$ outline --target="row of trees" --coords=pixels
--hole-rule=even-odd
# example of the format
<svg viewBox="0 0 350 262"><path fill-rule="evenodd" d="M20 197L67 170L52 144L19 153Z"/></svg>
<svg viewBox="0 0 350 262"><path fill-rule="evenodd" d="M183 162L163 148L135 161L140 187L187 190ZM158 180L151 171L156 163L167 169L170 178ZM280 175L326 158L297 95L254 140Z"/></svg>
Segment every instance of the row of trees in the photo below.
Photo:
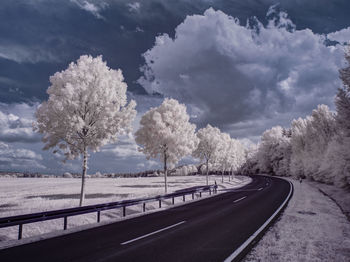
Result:
<svg viewBox="0 0 350 262"><path fill-rule="evenodd" d="M205 128L199 129L196 134L196 126L188 121L190 118L186 111L186 106L173 99L166 98L159 107L152 108L142 116L139 129L135 134L135 140L140 147L140 151L144 153L147 158L158 158L164 163L165 193L167 193L167 175L169 166L172 168L182 158L190 155L205 162L206 166L206 183L209 184L208 173L209 175L209 163L215 170L221 170L222 174L226 171L235 171L242 165L245 160L245 149L240 142L232 138L227 134L222 132L217 128L213 127L208 124Z"/></svg>
<svg viewBox="0 0 350 262"><path fill-rule="evenodd" d="M252 151L242 171L246 173L251 173L264 172L282 176L306 177L310 179L343 187L350 187L350 49L346 56L348 66L340 71L340 77L343 83L343 87L339 89L335 99L336 113L331 112L326 105L320 105L314 110L310 116L293 120L289 129L285 129L279 126L273 128L264 132L262 136L260 145L256 149Z"/></svg>
<svg viewBox="0 0 350 262"><path fill-rule="evenodd" d="M80 207L83 203L85 196L85 181L89 151L98 151L101 146L117 141L118 136L132 131L132 123L136 115L136 102L132 100L128 104L126 94L127 86L124 80L121 70L114 70L109 68L100 56L95 58L84 55L79 58L76 63L72 62L66 70L56 73L50 77L51 86L46 90L50 98L39 106L36 112L37 121L34 125L34 129L43 135L44 149L54 149L54 153L58 150L63 151L66 160L83 156L82 180L80 202ZM208 169L209 163L218 170L227 171L234 171L245 161L245 149L237 140L231 139L228 134L221 133L219 129L209 125L196 133L196 126L189 122L190 118L186 111L186 106L173 99L165 99L159 107L152 108L142 116L139 129L135 134L135 139L141 150L149 158L159 158L164 164L165 192L167 192L167 176L168 166L175 166L181 158L191 155L196 158L206 162L207 170L207 185L208 183Z"/></svg>

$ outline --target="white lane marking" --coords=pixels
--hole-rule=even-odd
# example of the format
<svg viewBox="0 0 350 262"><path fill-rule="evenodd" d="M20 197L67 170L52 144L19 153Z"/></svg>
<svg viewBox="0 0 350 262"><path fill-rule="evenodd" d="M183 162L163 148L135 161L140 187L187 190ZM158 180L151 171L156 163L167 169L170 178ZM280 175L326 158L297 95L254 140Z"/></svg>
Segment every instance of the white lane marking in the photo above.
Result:
<svg viewBox="0 0 350 262"><path fill-rule="evenodd" d="M258 191L260 191L264 188L259 188Z"/></svg>
<svg viewBox="0 0 350 262"><path fill-rule="evenodd" d="M218 191L223 191L238 192L244 192L253 191L257 191L257 189L246 189L242 190L238 189L218 189Z"/></svg>
<svg viewBox="0 0 350 262"><path fill-rule="evenodd" d="M158 233L166 230L177 226L186 222L187 221L182 221L178 223L172 225L158 230L147 234L130 240L128 241L124 241L126 242L121 243L121 245L125 245L130 243L147 237Z"/></svg>
<svg viewBox="0 0 350 262"><path fill-rule="evenodd" d="M234 203L238 202L246 198L248 196L245 196L241 198L234 201Z"/></svg>
<svg viewBox="0 0 350 262"><path fill-rule="evenodd" d="M255 239L257 235L259 235L264 228L271 222L278 213L284 206L292 193L293 187L290 181L290 190L288 195L285 200L281 205L269 219L252 235L238 248L228 257L223 261L226 262L230 262L236 258L251 242Z"/></svg>

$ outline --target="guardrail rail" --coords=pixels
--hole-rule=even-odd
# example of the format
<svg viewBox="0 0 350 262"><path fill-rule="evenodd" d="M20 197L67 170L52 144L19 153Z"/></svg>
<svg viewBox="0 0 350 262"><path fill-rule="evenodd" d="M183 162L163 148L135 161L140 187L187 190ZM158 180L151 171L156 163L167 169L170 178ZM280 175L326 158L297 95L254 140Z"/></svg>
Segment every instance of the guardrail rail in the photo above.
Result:
<svg viewBox="0 0 350 262"><path fill-rule="evenodd" d="M18 235L18 239L22 238L23 225L37 222L50 220L55 219L63 218L64 222L63 229L66 230L67 228L68 217L78 215L90 213L97 212L97 222L100 222L101 211L119 208L123 208L123 217L127 216L126 215L126 207L135 205L142 204L142 208L143 212L146 212L146 203L150 202L159 201L159 208L163 207L162 206L162 200L171 199L174 206L176 197L182 197L184 203L186 199L186 195L192 195L192 201L195 197L195 194L199 194L199 197L202 197L202 193L209 191L209 195L217 193L217 185L211 185L209 186L205 186L186 189L182 190L172 193L164 195L159 195L154 197L133 199L106 203L93 205L89 205L80 207L56 210L15 216L5 217L0 218L0 228L8 227L13 226L19 226Z"/></svg>

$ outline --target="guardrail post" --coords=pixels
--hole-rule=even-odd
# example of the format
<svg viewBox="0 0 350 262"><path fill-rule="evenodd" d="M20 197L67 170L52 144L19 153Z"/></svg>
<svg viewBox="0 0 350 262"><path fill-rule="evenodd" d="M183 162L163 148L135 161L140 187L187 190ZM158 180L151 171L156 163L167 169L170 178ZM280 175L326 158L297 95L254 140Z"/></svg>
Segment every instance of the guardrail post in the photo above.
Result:
<svg viewBox="0 0 350 262"><path fill-rule="evenodd" d="M99 224L100 220L100 211L98 211L97 214L97 221Z"/></svg>
<svg viewBox="0 0 350 262"><path fill-rule="evenodd" d="M174 206L174 197L172 197L172 203Z"/></svg>
<svg viewBox="0 0 350 262"><path fill-rule="evenodd" d="M19 241L22 237L22 232L23 224L20 224L19 227L18 235L18 239Z"/></svg>
<svg viewBox="0 0 350 262"><path fill-rule="evenodd" d="M194 200L194 193L192 193L192 200Z"/></svg>
<svg viewBox="0 0 350 262"><path fill-rule="evenodd" d="M64 219L64 230L68 229L67 228L67 216L65 216Z"/></svg>
<svg viewBox="0 0 350 262"><path fill-rule="evenodd" d="M185 193L183 196L183 202L185 202Z"/></svg>
<svg viewBox="0 0 350 262"><path fill-rule="evenodd" d="M159 199L159 208L161 208L161 199Z"/></svg>
<svg viewBox="0 0 350 262"><path fill-rule="evenodd" d="M126 215L126 206L123 206L123 217L127 216Z"/></svg>
<svg viewBox="0 0 350 262"><path fill-rule="evenodd" d="M143 212L147 211L146 210L146 203L144 201L143 206Z"/></svg>

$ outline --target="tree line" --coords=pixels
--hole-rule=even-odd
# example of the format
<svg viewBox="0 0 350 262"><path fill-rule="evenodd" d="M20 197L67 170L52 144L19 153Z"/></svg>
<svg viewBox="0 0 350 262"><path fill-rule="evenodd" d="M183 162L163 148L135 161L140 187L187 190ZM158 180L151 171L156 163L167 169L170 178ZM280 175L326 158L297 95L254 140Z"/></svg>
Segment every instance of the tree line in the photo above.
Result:
<svg viewBox="0 0 350 262"><path fill-rule="evenodd" d="M277 126L265 131L261 138L261 143L250 151L247 161L241 168L241 172L245 174L253 174L262 172L280 176L291 176L297 178L302 177L325 183L332 184L341 187L350 187L350 48L345 55L347 66L339 71L340 78L343 84L338 90L335 100L336 112L331 112L327 105L320 105L312 111L311 115L304 118L299 118L292 121L290 128L284 128Z"/></svg>
<svg viewBox="0 0 350 262"><path fill-rule="evenodd" d="M136 101L127 102L127 87L120 69L116 70L109 68L100 55L95 58L84 54L75 62L70 63L67 69L56 73L50 77L50 86L47 91L49 98L40 105L36 112L36 122L33 127L35 131L43 134L44 150L52 149L53 154L61 150L67 160L82 156L82 179L80 199L80 206L84 204L85 192L85 183L88 166L89 151L96 152L103 146L109 143L117 142L118 136L132 132L132 124L136 115ZM177 100L166 98L160 106L152 108L143 115L140 122L140 127L135 134L135 141L139 146L139 150L145 154L147 158L156 158L163 162L165 193L167 193L167 175L169 167L173 168L184 156L192 156L206 162L206 183L209 183L208 177L209 167L222 172L234 172L245 162L246 151L243 145L237 140L231 138L229 134L223 133L218 129L209 125L197 131L195 124L191 123L184 104L180 104Z"/></svg>

